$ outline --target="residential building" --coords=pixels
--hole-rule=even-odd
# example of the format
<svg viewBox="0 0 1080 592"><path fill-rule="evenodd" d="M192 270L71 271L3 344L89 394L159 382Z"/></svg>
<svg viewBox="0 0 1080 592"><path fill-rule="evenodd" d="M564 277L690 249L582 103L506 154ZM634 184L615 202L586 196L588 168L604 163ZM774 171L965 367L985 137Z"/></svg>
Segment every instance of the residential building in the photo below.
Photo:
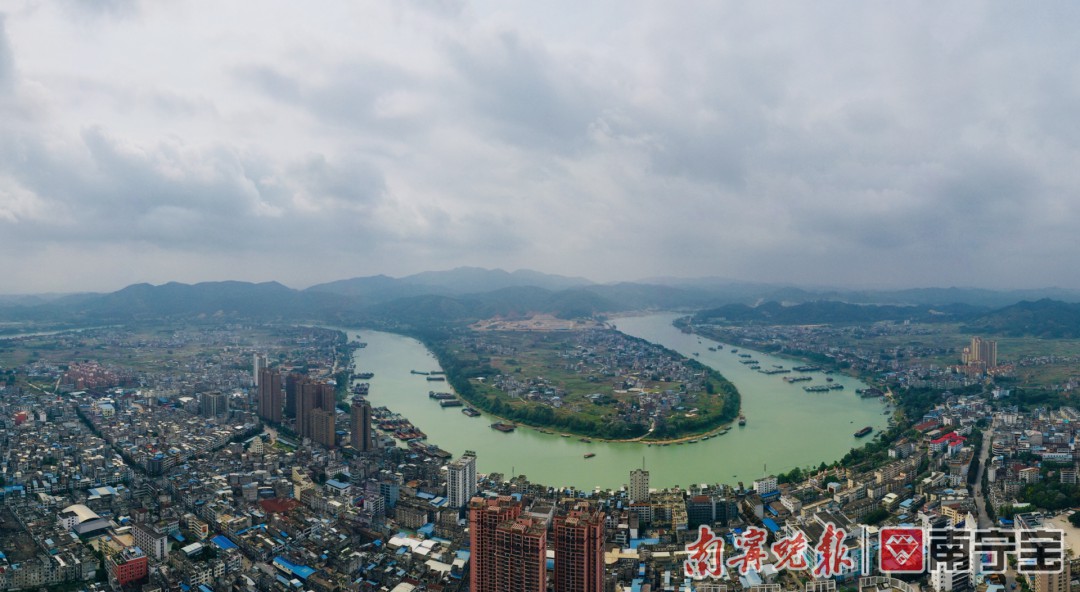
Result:
<svg viewBox="0 0 1080 592"><path fill-rule="evenodd" d="M963 349L962 360L965 365L976 366L985 369L992 369L997 367L997 341L985 340L977 336L971 338L971 346Z"/></svg>
<svg viewBox="0 0 1080 592"><path fill-rule="evenodd" d="M290 372L285 379L285 394L284 417L295 419L297 412L297 403L301 385L307 378L297 373Z"/></svg>
<svg viewBox="0 0 1080 592"><path fill-rule="evenodd" d="M766 496L777 491L778 489L778 481L776 475L771 475L754 481L753 486L754 491L760 496Z"/></svg>
<svg viewBox="0 0 1080 592"><path fill-rule="evenodd" d="M201 415L204 417L210 418L228 415L229 408L227 395L219 391L212 391L199 394Z"/></svg>
<svg viewBox="0 0 1080 592"><path fill-rule="evenodd" d="M447 496L450 508L459 508L465 506L476 492L477 488L476 463L476 453L472 451L466 451L461 457L448 464L447 487Z"/></svg>
<svg viewBox="0 0 1080 592"><path fill-rule="evenodd" d="M555 516L552 543L555 551L554 566L554 588L556 592L602 592L604 571L603 552L605 535L603 514L585 504L580 504L566 516Z"/></svg>
<svg viewBox="0 0 1080 592"><path fill-rule="evenodd" d="M300 385L296 413L296 431L299 436L315 439L314 435L313 412L317 409L333 412L336 403L335 398L334 387L328 384L308 381L304 381Z"/></svg>
<svg viewBox="0 0 1080 592"><path fill-rule="evenodd" d="M253 356L253 380L256 387L260 385L261 372L267 367L267 359L265 354L255 353Z"/></svg>
<svg viewBox="0 0 1080 592"><path fill-rule="evenodd" d="M1058 573L1038 573L1033 576L1032 586L1033 592L1070 592L1071 571L1069 558L1064 558L1064 569Z"/></svg>
<svg viewBox="0 0 1080 592"><path fill-rule="evenodd" d="M522 508L520 503L508 495L490 499L475 497L469 502L469 531L471 558L470 592L502 592L513 588L499 585L506 579L506 573L500 578L498 557L501 552L496 543L495 532L501 524L511 522L521 514Z"/></svg>
<svg viewBox="0 0 1080 592"><path fill-rule="evenodd" d="M493 547L495 563L495 579L479 581L477 591L490 592L502 592L510 590L524 592L546 592L546 546L547 524L542 520L520 517L513 520L504 522L494 530Z"/></svg>
<svg viewBox="0 0 1080 592"><path fill-rule="evenodd" d="M628 494L630 502L647 502L649 499L649 471L642 469L635 469L630 474L630 481Z"/></svg>
<svg viewBox="0 0 1080 592"><path fill-rule="evenodd" d="M335 411L332 409L329 410L318 408L311 411L311 435L312 440L328 448L332 448L336 446L335 418Z"/></svg>
<svg viewBox="0 0 1080 592"><path fill-rule="evenodd" d="M271 423L280 424L282 420L283 394L280 371L267 368L261 372L258 389L258 404L257 408L258 414L261 418Z"/></svg>
<svg viewBox="0 0 1080 592"><path fill-rule="evenodd" d="M371 405L365 400L357 396L353 401L350 409L351 437L351 445L358 452L369 452L374 449L374 445L371 428ZM474 491L463 499L460 505L464 505Z"/></svg>
<svg viewBox="0 0 1080 592"><path fill-rule="evenodd" d="M115 579L120 587L145 579L148 574L148 559L144 552L136 546L126 548L119 552L109 556L106 562L110 577Z"/></svg>
<svg viewBox="0 0 1080 592"><path fill-rule="evenodd" d="M168 532L152 524L144 523L136 523L132 528L136 545L138 547L158 561L162 560L167 556L169 549L168 536Z"/></svg>

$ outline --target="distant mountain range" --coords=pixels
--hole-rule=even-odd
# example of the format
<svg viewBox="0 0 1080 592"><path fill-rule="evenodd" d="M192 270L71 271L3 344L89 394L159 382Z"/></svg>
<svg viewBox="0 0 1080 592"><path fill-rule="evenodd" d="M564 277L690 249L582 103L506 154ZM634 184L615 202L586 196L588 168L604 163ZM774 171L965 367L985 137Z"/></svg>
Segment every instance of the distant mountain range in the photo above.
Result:
<svg viewBox="0 0 1080 592"><path fill-rule="evenodd" d="M0 297L0 320L53 322L70 324L139 321L157 318L205 318L417 326L544 313L568 318L647 309L697 311L699 320L781 324L854 323L893 320L962 322L974 331L990 334L1072 337L1080 334L1080 292L1057 289L1010 291L956 288L873 291L818 290L707 278L695 280L659 278L643 282L598 284L582 278L546 274L527 270L509 271L464 267L453 270L423 273L397 278L381 275L340 280L297 291L276 282L254 283L234 281L193 284L133 285L113 293Z"/></svg>
<svg viewBox="0 0 1080 592"><path fill-rule="evenodd" d="M352 278L312 286L305 291L360 297L372 303L383 302L407 297L431 295L455 296L489 292L509 288L533 287L554 291L570 289L594 284L585 279L546 274L528 270L508 272L499 269L491 270L473 267L461 267L454 270L426 272L395 279L385 275Z"/></svg>
<svg viewBox="0 0 1080 592"><path fill-rule="evenodd" d="M772 301L753 307L741 304L733 304L699 312L694 317L698 322L723 321L734 323L787 324L841 324L870 323L882 321L907 321L920 322L967 321L986 313L986 309L966 304L953 304L935 307L919 305L878 305L856 304L823 300L786 306Z"/></svg>

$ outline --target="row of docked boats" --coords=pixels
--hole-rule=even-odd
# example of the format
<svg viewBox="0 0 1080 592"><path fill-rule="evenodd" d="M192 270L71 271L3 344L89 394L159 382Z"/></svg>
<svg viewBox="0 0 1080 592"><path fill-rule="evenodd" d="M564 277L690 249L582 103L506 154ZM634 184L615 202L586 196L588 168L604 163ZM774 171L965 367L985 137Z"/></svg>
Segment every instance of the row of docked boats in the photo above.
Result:
<svg viewBox="0 0 1080 592"><path fill-rule="evenodd" d="M820 385L806 386L802 389L807 392L826 392L832 390L843 390L844 386L840 384L833 383L828 385Z"/></svg>

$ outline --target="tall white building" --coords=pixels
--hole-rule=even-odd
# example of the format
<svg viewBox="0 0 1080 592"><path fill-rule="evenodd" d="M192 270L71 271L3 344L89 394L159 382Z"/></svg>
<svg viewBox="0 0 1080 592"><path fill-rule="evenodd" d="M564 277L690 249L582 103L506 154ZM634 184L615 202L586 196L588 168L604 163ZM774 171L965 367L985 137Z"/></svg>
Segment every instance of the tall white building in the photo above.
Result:
<svg viewBox="0 0 1080 592"><path fill-rule="evenodd" d="M260 375L263 369L267 368L267 357L263 354L257 353L253 355L253 370L254 384L257 388L259 385Z"/></svg>
<svg viewBox="0 0 1080 592"><path fill-rule="evenodd" d="M449 506L453 508L459 508L467 504L477 490L476 463L476 452L466 450L461 457L448 464L447 491Z"/></svg>
<svg viewBox="0 0 1080 592"><path fill-rule="evenodd" d="M649 499L649 471L642 469L636 469L630 473L629 496L631 502L647 502Z"/></svg>

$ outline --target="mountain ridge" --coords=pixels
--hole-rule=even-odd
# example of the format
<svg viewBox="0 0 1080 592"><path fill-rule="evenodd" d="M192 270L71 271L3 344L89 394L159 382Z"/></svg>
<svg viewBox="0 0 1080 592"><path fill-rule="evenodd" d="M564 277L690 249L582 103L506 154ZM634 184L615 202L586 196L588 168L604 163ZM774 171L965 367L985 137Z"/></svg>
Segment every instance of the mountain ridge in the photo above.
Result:
<svg viewBox="0 0 1080 592"><path fill-rule="evenodd" d="M41 299L26 297L0 300L0 319L15 321L99 322L167 318L217 318L291 322L302 321L357 324L374 322L415 324L457 322L495 317L520 317L536 313L573 317L652 309L696 311L699 319L762 323L850 323L898 320L962 322L974 331L990 334L1060 337L1080 336L1080 304L1045 298L1010 302L1003 306L991 306L986 303L1011 299L1010 293L952 288L913 289L905 291L856 293L814 292L795 287L759 285L760 292L748 292L745 283L732 292L696 287L625 282L598 284L585 279L523 270L512 272L479 268L460 268L397 278L381 275L330 282L298 291L275 281L249 282L234 280L194 283L134 284L107 294L80 293ZM1073 293L1054 288L1022 291L1014 294Z"/></svg>

